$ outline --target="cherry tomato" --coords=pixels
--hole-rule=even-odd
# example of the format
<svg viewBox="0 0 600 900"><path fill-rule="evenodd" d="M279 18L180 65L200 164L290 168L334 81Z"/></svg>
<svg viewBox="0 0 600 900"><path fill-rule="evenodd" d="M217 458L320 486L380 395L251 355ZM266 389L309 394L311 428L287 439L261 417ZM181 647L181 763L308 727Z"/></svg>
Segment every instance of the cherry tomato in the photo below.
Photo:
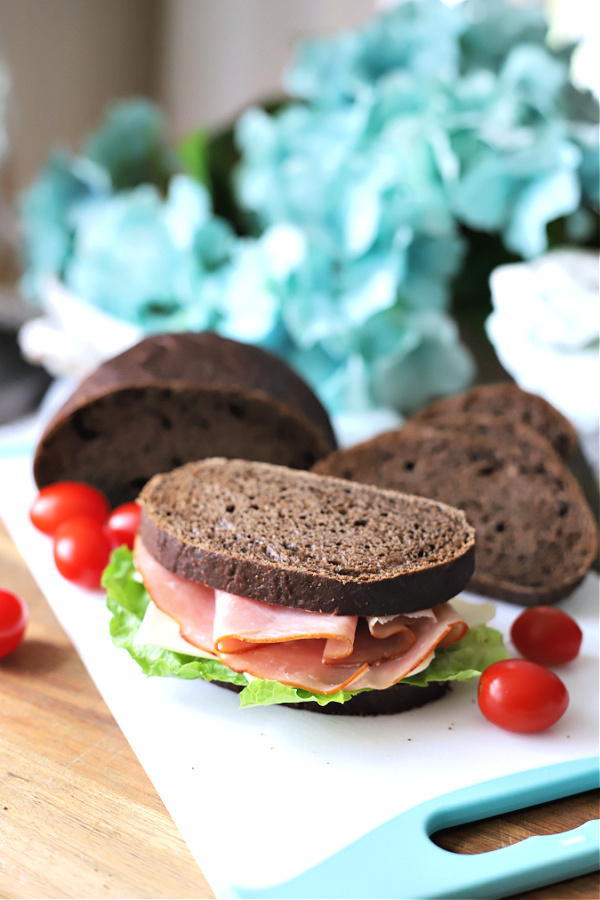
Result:
<svg viewBox="0 0 600 900"><path fill-rule="evenodd" d="M583 637L582 630L574 619L561 609L550 606L538 606L527 609L518 616L511 628L511 638L518 651L528 659L546 666L558 665L571 661L578 655Z"/></svg>
<svg viewBox="0 0 600 900"><path fill-rule="evenodd" d="M113 549L124 544L132 550L135 537L138 531L141 517L141 507L135 502L130 502L117 507L113 511L106 522L105 529Z"/></svg>
<svg viewBox="0 0 600 900"><path fill-rule="evenodd" d="M109 513L109 505L107 500L101 492L89 485L81 482L69 481L55 483L41 489L33 502L29 513L32 524L40 531L48 535L53 535L61 524L76 516L84 515L102 522L106 520Z"/></svg>
<svg viewBox="0 0 600 900"><path fill-rule="evenodd" d="M95 589L99 587L102 573L108 563L111 550L110 542L101 522L89 516L79 516L70 519L58 527L54 535L53 551L55 563L60 574L68 580L83 587Z"/></svg>
<svg viewBox="0 0 600 900"><path fill-rule="evenodd" d="M8 590L0 589L0 658L6 656L19 646L23 638L29 617L28 609L24 601L16 594Z"/></svg>
<svg viewBox="0 0 600 900"><path fill-rule="evenodd" d="M567 689L559 677L549 669L529 660L509 659L494 663L483 671L478 686L478 701L481 712L492 723L508 731L526 733L541 731L556 723L566 711L569 701Z"/></svg>

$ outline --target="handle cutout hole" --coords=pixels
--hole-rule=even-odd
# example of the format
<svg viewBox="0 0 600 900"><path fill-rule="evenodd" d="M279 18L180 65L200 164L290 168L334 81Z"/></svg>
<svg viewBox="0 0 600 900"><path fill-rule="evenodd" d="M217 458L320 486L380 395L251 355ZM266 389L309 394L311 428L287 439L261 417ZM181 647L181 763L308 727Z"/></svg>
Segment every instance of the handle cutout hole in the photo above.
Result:
<svg viewBox="0 0 600 900"><path fill-rule="evenodd" d="M558 834L578 827L590 820L600 818L600 791L593 790L570 797L555 800L506 813L490 818L442 829L433 833L430 838L434 844L453 853L470 855L493 851L519 842L534 835Z"/></svg>

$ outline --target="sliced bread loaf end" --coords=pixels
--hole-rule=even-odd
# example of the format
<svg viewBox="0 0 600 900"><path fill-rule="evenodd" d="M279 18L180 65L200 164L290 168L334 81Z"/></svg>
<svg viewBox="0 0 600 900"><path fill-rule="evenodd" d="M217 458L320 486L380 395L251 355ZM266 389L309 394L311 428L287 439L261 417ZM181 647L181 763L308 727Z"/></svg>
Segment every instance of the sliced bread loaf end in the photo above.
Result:
<svg viewBox="0 0 600 900"><path fill-rule="evenodd" d="M38 488L60 480L82 480L105 492L113 506L133 499L151 475L203 457L217 455L262 460L306 469L335 447L335 439L328 415L310 388L281 360L256 347L221 338L211 333L191 334L155 335L107 362L85 380L50 421L36 448L33 471Z"/></svg>

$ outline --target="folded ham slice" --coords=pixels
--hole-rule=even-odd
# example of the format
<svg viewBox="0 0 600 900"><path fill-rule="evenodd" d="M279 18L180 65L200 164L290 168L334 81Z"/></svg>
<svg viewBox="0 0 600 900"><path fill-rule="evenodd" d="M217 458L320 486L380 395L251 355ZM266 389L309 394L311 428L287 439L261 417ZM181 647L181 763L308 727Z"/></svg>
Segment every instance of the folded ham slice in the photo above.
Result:
<svg viewBox="0 0 600 900"><path fill-rule="evenodd" d="M293 640L325 639L327 654L333 658L347 657L352 653L358 616L335 616L252 600L218 590L214 592L216 598L213 636L215 649L224 653L245 652L255 643L276 643Z"/></svg>
<svg viewBox="0 0 600 900"><path fill-rule="evenodd" d="M220 654L220 660L235 671L243 672L257 678L277 681L284 684L322 694L330 694L350 686L370 667L365 663L361 665L353 664L349 665L324 663L322 659L323 649L323 640L292 640L284 644L269 644L259 645L242 654Z"/></svg>
<svg viewBox="0 0 600 900"><path fill-rule="evenodd" d="M214 655L233 670L266 680L273 680L316 693L329 694L345 688L360 689L366 688L385 689L408 675L426 661L436 647L459 641L469 628L448 602L422 612L390 617L337 616L295 609L243 598L184 579L170 572L154 559L138 539L135 548L135 563L149 594L156 606L179 623L181 635L191 644Z"/></svg>
<svg viewBox="0 0 600 900"><path fill-rule="evenodd" d="M407 653L399 657L370 666L367 671L353 683L353 689L386 689L407 676L421 665L437 646L447 646L460 640L468 630L468 626L458 615L449 603L443 603L432 608L434 620L422 617L414 619L413 632L416 640Z"/></svg>
<svg viewBox="0 0 600 900"><path fill-rule="evenodd" d="M383 638L409 627L412 619L424 617L434 620L435 616L431 609L426 609L415 612L402 614L379 617L375 616L365 617L370 631L373 636L379 638Z"/></svg>
<svg viewBox="0 0 600 900"><path fill-rule="evenodd" d="M207 652L214 653L213 626L215 611L215 593L213 589L173 574L154 559L138 538L134 548L134 561L145 587L156 606L177 621L180 627L181 636L191 644Z"/></svg>

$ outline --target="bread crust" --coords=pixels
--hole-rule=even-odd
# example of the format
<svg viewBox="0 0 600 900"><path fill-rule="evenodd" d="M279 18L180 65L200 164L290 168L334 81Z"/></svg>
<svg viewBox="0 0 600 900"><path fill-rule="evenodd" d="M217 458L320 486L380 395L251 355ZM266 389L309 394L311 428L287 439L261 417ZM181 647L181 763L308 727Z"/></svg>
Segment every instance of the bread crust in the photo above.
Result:
<svg viewBox="0 0 600 900"><path fill-rule="evenodd" d="M222 337L212 332L187 332L152 335L104 363L83 381L57 412L48 425L49 430L68 415L96 398L124 387L139 387L161 383L244 389L289 405L321 431L330 449L336 448L336 440L328 414L312 390L282 359L258 347Z"/></svg>
<svg viewBox="0 0 600 900"><path fill-rule="evenodd" d="M140 535L147 550L168 570L184 578L245 597L296 608L345 615L388 615L425 609L450 599L465 587L474 569L474 532L461 511L436 502L277 466L236 460L212 459L189 464L166 474L155 476L141 492L142 517Z"/></svg>

